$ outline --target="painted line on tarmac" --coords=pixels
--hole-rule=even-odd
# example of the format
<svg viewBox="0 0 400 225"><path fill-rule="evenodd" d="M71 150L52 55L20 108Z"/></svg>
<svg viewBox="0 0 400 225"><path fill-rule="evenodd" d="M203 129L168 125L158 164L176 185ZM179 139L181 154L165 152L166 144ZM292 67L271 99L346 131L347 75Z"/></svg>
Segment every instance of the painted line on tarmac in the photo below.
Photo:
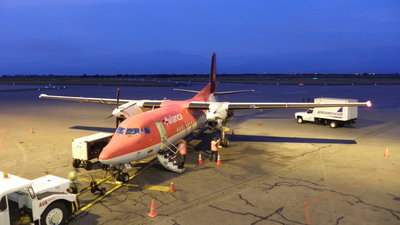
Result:
<svg viewBox="0 0 400 225"><path fill-rule="evenodd" d="M103 199L107 196L114 192L122 187L130 185L134 186L134 184L128 184L120 183L116 183L117 185L112 188L103 195L96 197L94 200L80 208L80 209L73 214L74 217L76 217L81 213L87 210ZM132 175L129 177L129 181L131 180L156 163L156 162L155 158L145 162L149 163L140 170L136 172ZM105 181L111 177L113 177L110 175L109 177L102 179ZM89 190L90 190L90 186L85 189Z"/></svg>
<svg viewBox="0 0 400 225"><path fill-rule="evenodd" d="M9 135L11 128L8 128L6 132L5 133L5 134L0 142L0 151L3 147L5 142Z"/></svg>
<svg viewBox="0 0 400 225"><path fill-rule="evenodd" d="M145 185L144 188L146 190L150 190L159 191L168 192L170 191L170 187L168 186L163 186L149 185Z"/></svg>
<svg viewBox="0 0 400 225"><path fill-rule="evenodd" d="M306 222L307 225L311 225L310 212L309 205L314 202L324 199L338 193L342 193L348 190L367 184L378 180L383 178L394 174L400 172L400 169L396 169L398 170L394 170L380 174L377 175L366 179L348 186L335 191L332 191L328 193L315 198L308 201L303 202L304 211L304 215Z"/></svg>
<svg viewBox="0 0 400 225"><path fill-rule="evenodd" d="M140 185L138 184L127 184L117 181L103 181L104 179L101 180L97 179L95 180L98 183L96 184L107 183L105 184L121 185L129 187L140 187ZM169 192L171 187L167 186L149 185L146 185L142 188L145 190L151 190ZM86 182L91 182L92 180L93 179L85 178L80 178L79 181ZM85 192L89 190L90 189L86 190L85 191ZM82 191L79 193L83 193L83 191ZM88 188L90 188L89 186ZM100 181L102 182L99 182Z"/></svg>

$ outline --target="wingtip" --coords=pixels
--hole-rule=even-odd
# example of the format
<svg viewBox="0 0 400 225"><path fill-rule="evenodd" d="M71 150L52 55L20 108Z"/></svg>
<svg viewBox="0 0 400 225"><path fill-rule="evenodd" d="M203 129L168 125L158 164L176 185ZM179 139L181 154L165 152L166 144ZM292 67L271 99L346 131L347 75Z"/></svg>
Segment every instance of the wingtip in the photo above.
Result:
<svg viewBox="0 0 400 225"><path fill-rule="evenodd" d="M372 107L372 102L371 101L367 101L366 103L367 107Z"/></svg>
<svg viewBox="0 0 400 225"><path fill-rule="evenodd" d="M47 96L47 94L40 94L39 97L40 98Z"/></svg>

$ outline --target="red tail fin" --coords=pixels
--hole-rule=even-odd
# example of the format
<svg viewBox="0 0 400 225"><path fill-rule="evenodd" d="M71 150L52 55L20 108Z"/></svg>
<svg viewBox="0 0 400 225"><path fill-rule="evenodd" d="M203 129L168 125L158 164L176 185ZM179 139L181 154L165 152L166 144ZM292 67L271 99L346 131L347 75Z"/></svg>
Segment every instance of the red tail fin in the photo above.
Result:
<svg viewBox="0 0 400 225"><path fill-rule="evenodd" d="M216 77L216 55L214 52L212 55L211 69L210 76L210 93L213 93L217 91L217 82L218 84Z"/></svg>

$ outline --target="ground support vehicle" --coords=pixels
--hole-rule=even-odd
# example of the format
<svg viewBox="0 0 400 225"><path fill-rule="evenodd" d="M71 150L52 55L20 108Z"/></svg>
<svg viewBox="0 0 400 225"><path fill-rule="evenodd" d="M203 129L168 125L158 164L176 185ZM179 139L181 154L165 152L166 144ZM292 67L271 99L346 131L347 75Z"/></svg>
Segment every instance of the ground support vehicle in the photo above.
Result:
<svg viewBox="0 0 400 225"><path fill-rule="evenodd" d="M295 112L295 118L299 124L300 124L306 121L319 123L322 124L329 124L330 127L333 128L347 124L354 125L358 115L358 107L328 107L324 108L311 108L304 112ZM357 100L353 99L326 98L315 98L313 103L318 103L322 104L327 103L349 103L358 102Z"/></svg>
<svg viewBox="0 0 400 225"><path fill-rule="evenodd" d="M72 157L73 159L72 164L74 168L79 168L82 164L86 170L92 169L93 163L91 160L98 159L98 157L103 148L107 145L111 138L114 133L107 133L101 132L87 136L74 139L72 143Z"/></svg>
<svg viewBox="0 0 400 225"><path fill-rule="evenodd" d="M69 186L69 180L59 177L51 175L48 175L32 180L25 179L8 173L0 171L0 225L27 224L44 225L65 224L72 214L78 210L79 205L76 194L70 193Z"/></svg>

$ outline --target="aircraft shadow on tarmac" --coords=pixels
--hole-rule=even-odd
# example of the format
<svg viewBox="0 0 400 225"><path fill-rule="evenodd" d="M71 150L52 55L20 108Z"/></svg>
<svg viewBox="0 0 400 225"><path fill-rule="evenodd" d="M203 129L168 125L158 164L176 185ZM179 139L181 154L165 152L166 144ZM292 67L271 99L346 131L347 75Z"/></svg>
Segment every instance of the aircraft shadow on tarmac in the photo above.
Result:
<svg viewBox="0 0 400 225"><path fill-rule="evenodd" d="M229 135L232 142L264 142L287 143L310 143L333 144L354 144L358 143L354 140L338 139L333 139L311 138L287 137L262 136L254 135L242 135L238 134L236 135ZM115 128L105 127L81 126L74 126L69 129L87 130L91 131L108 132L113 133L115 130ZM214 134L202 134L202 138L206 143L210 142L213 136L219 136ZM204 144L200 144L199 147L204 149ZM195 149L198 150L200 149Z"/></svg>
<svg viewBox="0 0 400 225"><path fill-rule="evenodd" d="M114 133L116 129L111 127L102 127L86 126L72 126L74 127L70 127L70 129L85 130L92 131L105 132Z"/></svg>

